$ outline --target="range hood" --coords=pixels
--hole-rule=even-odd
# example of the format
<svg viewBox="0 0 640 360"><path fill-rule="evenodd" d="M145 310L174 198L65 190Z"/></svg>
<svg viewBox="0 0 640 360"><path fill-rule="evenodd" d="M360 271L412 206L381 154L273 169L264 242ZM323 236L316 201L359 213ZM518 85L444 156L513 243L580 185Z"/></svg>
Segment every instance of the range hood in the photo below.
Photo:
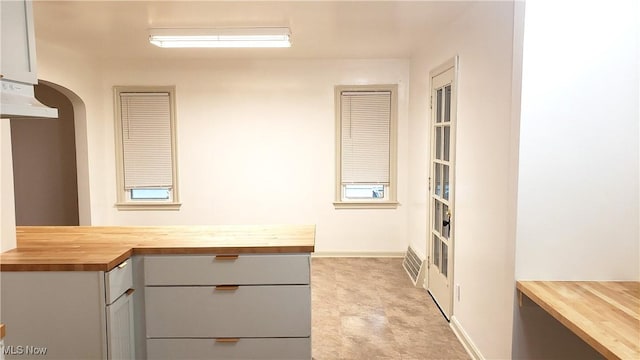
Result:
<svg viewBox="0 0 640 360"><path fill-rule="evenodd" d="M33 85L4 79L0 79L0 117L12 119L17 118L58 118L58 109L47 107L41 103L35 98L34 93Z"/></svg>

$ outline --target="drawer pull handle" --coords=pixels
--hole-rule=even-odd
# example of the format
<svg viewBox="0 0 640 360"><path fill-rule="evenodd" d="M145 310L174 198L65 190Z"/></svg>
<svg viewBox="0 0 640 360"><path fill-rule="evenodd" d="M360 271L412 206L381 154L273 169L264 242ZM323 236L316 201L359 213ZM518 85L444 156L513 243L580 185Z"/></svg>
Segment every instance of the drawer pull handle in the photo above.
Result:
<svg viewBox="0 0 640 360"><path fill-rule="evenodd" d="M120 270L121 269L127 266L127 261L125 261L123 262L117 266Z"/></svg>
<svg viewBox="0 0 640 360"><path fill-rule="evenodd" d="M135 289L131 288L129 288L129 289L125 291L125 294L128 296L134 293Z"/></svg>
<svg viewBox="0 0 640 360"><path fill-rule="evenodd" d="M240 339L238 338L217 338L215 341L218 343L235 343L239 342Z"/></svg>
<svg viewBox="0 0 640 360"><path fill-rule="evenodd" d="M236 285L221 285L215 287L215 290L226 291L234 291L238 289L240 287Z"/></svg>
<svg viewBox="0 0 640 360"><path fill-rule="evenodd" d="M239 256L237 255L216 255L215 258L215 260L229 261L233 261L237 260Z"/></svg>

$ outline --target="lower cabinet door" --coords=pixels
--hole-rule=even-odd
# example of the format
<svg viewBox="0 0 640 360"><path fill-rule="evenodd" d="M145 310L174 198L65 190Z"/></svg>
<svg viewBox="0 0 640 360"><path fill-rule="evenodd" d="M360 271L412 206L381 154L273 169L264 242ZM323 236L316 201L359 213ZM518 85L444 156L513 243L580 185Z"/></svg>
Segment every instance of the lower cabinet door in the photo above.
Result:
<svg viewBox="0 0 640 360"><path fill-rule="evenodd" d="M311 298L309 285L282 285L278 286L245 286L211 287L207 286L161 287L145 287L146 328L148 338L204 338L239 337L237 338L307 337L311 336Z"/></svg>
<svg viewBox="0 0 640 360"><path fill-rule="evenodd" d="M187 359L191 360L206 359L250 359L254 360L271 359L277 360L294 359L298 360L311 359L311 345L310 338L257 338L245 339L241 338L233 341L221 341L214 339L147 339L147 353L148 359L158 360L162 359L171 360Z"/></svg>
<svg viewBox="0 0 640 360"><path fill-rule="evenodd" d="M135 355L133 313L133 297L129 294L125 293L114 302L106 307L107 315L107 345L108 351L107 355L109 360L131 360L135 359Z"/></svg>

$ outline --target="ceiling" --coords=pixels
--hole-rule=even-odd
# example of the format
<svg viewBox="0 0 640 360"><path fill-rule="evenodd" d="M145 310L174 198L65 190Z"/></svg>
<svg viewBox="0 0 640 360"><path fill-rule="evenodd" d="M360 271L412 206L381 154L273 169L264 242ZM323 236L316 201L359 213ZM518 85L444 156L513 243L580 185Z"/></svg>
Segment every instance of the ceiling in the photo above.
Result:
<svg viewBox="0 0 640 360"><path fill-rule="evenodd" d="M437 36L440 29L458 17L473 2L448 1L251 1L65 1L35 0L34 13L37 38L106 59L115 58L228 58L406 58ZM292 34L292 47L285 49L160 49L148 43L148 28L161 28L244 27L248 26L289 26Z"/></svg>

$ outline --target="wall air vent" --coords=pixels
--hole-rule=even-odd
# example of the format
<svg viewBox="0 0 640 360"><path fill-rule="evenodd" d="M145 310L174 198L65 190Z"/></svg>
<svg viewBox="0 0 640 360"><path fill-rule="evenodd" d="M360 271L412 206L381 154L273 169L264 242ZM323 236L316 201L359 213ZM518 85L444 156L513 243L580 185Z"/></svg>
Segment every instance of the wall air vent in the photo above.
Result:
<svg viewBox="0 0 640 360"><path fill-rule="evenodd" d="M413 249L409 245L403 262L403 266L413 283L417 287L422 287L424 282L425 272L426 270L425 261L421 260Z"/></svg>

